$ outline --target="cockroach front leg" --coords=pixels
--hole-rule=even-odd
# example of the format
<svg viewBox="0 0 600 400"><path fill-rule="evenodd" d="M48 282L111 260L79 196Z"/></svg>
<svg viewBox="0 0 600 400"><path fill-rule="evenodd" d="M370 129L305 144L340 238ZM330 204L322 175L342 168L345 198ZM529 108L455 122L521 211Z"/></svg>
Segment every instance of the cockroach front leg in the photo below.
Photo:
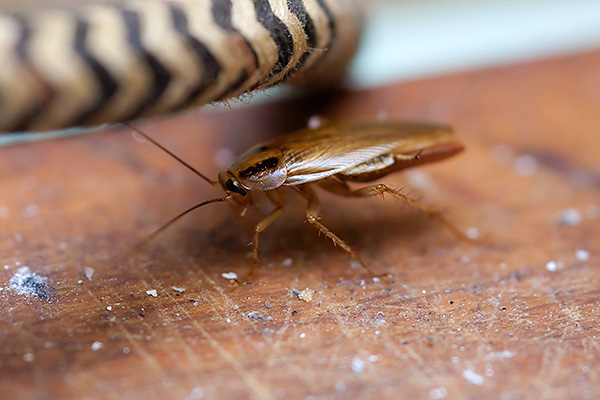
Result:
<svg viewBox="0 0 600 400"><path fill-rule="evenodd" d="M436 219L447 228L455 235L461 239L470 242L474 241L467 236L451 222L447 218L444 214L434 209L407 196L399 190L384 184L377 184L364 187L354 190L348 186L345 182L335 179L329 179L318 184L326 190L336 194L348 197L367 197L379 195L383 197L385 193L387 193L398 199L402 200L408 205L417 209L423 212L429 216Z"/></svg>
<svg viewBox="0 0 600 400"><path fill-rule="evenodd" d="M265 192L270 201L275 205L275 208L254 227L253 248L253 254L252 258L253 262L252 269L249 276L253 274L254 267L259 261L258 249L259 241L259 234L263 232L283 214L285 203L284 198L278 190L274 190L272 191Z"/></svg>
<svg viewBox="0 0 600 400"><path fill-rule="evenodd" d="M306 185L296 186L296 188L308 201L306 212L307 220L327 237L333 241L334 245L341 247L346 252L358 261L365 270L372 276L376 276L371 270L352 248L348 244L343 241L320 222L319 221L319 208L320 204L317 196L310 186Z"/></svg>

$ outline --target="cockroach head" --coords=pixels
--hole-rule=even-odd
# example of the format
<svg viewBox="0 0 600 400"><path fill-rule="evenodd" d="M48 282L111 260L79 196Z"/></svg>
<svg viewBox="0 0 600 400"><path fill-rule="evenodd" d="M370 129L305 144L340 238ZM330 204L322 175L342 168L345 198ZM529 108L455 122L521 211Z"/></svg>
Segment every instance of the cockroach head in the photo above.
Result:
<svg viewBox="0 0 600 400"><path fill-rule="evenodd" d="M247 194L247 192L242 186L234 175L227 170L223 171L219 174L219 182L224 191L231 195L235 197L240 197L238 196L245 197Z"/></svg>

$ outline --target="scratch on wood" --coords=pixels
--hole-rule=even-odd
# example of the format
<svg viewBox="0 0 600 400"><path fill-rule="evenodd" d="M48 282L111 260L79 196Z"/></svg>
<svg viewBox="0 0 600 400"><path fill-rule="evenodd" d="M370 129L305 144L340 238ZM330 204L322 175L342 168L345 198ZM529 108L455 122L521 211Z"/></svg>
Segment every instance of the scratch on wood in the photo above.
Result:
<svg viewBox="0 0 600 400"><path fill-rule="evenodd" d="M270 390L264 385L252 376L236 359L233 355L232 355L222 346L203 328L201 324L195 322L194 324L208 341L211 347L213 347L223 358L228 364L230 364L248 386L254 393L256 398L263 399L268 399L275 400L275 398Z"/></svg>

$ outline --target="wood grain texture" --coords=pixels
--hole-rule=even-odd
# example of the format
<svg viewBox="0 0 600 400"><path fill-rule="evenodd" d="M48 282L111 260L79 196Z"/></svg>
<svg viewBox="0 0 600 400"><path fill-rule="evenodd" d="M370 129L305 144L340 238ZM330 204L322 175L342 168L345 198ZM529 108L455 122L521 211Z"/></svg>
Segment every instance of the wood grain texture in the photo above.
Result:
<svg viewBox="0 0 600 400"><path fill-rule="evenodd" d="M476 227L487 239L475 247L457 240L435 223L389 199L346 200L323 195L323 222L355 248L375 271L392 275L376 283L303 220L303 202L294 198L288 214L261 237L263 264L251 284L234 289L221 273L247 273L251 226L269 206L239 222L226 206L215 204L185 219L120 265L114 260L160 224L188 206L219 193L153 147L123 130L0 148L0 255L0 306L0 397L13 399L206 398L302 399L311 396L327 398L502 398L597 398L600 394L599 344L600 208L600 52L566 58L390 86L370 91L206 115L195 114L144 125L143 129L203 172L215 175L224 161L255 143L304 124L307 117L316 111L332 119L371 118L384 109L390 117L445 122L453 124L468 150L452 160L390 177L384 182L409 187L413 195L444 210L463 228ZM8 283L23 265L48 281L32 288L49 298L19 295ZM572 227L559 223L561 212L575 208ZM291 290L313 289L313 301L301 301ZM89 280L84 267L94 268Z"/></svg>

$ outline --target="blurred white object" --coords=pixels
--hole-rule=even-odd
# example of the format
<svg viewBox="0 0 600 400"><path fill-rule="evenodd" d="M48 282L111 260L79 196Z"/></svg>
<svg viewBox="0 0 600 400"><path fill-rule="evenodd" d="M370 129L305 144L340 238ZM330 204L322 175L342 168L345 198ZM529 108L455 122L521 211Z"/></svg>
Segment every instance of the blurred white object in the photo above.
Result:
<svg viewBox="0 0 600 400"><path fill-rule="evenodd" d="M351 68L352 83L355 88L364 88L393 82L511 63L600 48L600 0L422 0L418 1L385 1L371 4L372 10L359 52Z"/></svg>

